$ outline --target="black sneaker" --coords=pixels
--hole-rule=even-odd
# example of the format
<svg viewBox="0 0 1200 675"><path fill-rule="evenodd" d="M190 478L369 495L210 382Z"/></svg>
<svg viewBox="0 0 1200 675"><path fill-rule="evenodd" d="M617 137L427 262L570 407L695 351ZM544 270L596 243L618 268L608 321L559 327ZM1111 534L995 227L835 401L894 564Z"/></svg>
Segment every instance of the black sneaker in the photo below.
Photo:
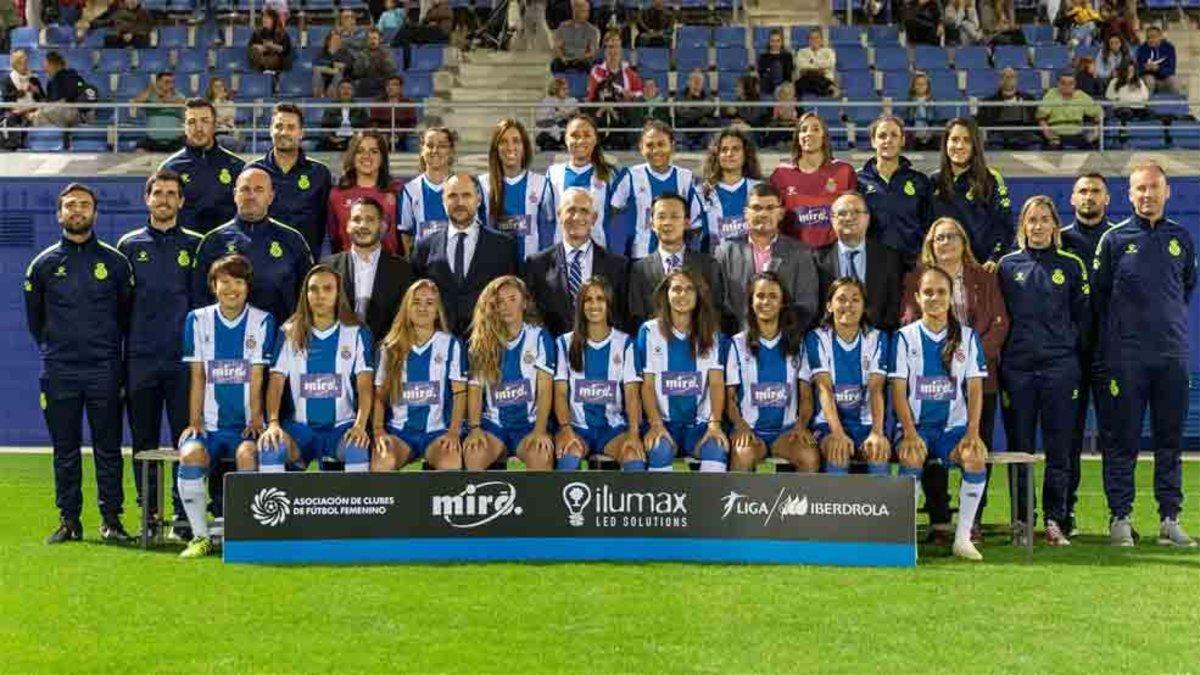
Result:
<svg viewBox="0 0 1200 675"><path fill-rule="evenodd" d="M125 529L119 518L114 516L106 518L100 528L100 534L101 540L111 543L128 543L133 541L134 539Z"/></svg>
<svg viewBox="0 0 1200 675"><path fill-rule="evenodd" d="M59 526L55 531L45 538L45 544L57 544L72 541L78 541L82 540L82 527L81 522L77 519L62 519Z"/></svg>

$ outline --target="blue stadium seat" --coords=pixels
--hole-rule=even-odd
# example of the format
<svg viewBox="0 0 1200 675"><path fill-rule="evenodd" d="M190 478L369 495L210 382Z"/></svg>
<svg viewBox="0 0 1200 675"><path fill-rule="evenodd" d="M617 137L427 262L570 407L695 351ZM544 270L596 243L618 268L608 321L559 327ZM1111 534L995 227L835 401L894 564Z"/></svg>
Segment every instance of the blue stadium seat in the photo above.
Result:
<svg viewBox="0 0 1200 675"><path fill-rule="evenodd" d="M93 70L95 64L93 63L94 50L82 47L78 48L72 47L58 50L67 62L68 66L84 73Z"/></svg>
<svg viewBox="0 0 1200 675"><path fill-rule="evenodd" d="M65 150L65 139L64 132L56 130L37 128L30 128L26 133L26 145L29 150L40 152L61 152Z"/></svg>
<svg viewBox="0 0 1200 675"><path fill-rule="evenodd" d="M882 114L883 110L882 106L877 103L865 103L860 105L845 104L844 108L846 116L857 125L863 126L867 126Z"/></svg>
<svg viewBox="0 0 1200 675"><path fill-rule="evenodd" d="M568 88L572 97L582 100L586 94L589 74L575 71L571 71L564 74L568 84ZM663 70L661 79L659 80L660 84L666 82L666 74ZM647 76L651 75L648 71Z"/></svg>
<svg viewBox="0 0 1200 675"><path fill-rule="evenodd" d="M955 100L960 99L964 96L959 89L957 75L952 72L944 72L946 73L931 74L930 79L932 95L937 100Z"/></svg>
<svg viewBox="0 0 1200 675"><path fill-rule="evenodd" d="M294 99L310 96L313 90L311 72L293 68L294 69L281 73L278 84L278 94L281 98Z"/></svg>
<svg viewBox="0 0 1200 675"><path fill-rule="evenodd" d="M157 46L160 48L170 48L174 49L187 47L189 39L189 31L187 26L164 26L157 29Z"/></svg>
<svg viewBox="0 0 1200 675"><path fill-rule="evenodd" d="M949 61L946 49L940 46L924 45L918 45L914 48L913 55L913 63L915 68L929 72L934 72L949 68Z"/></svg>
<svg viewBox="0 0 1200 675"><path fill-rule="evenodd" d="M841 78L841 89L844 96L848 99L853 100L872 99L876 97L875 86L875 79L873 71L864 69L848 70L838 70Z"/></svg>
<svg viewBox="0 0 1200 675"><path fill-rule="evenodd" d="M698 68L706 72L710 66L708 51L707 49L680 50L675 53L676 59L676 71L682 74L690 73L693 69Z"/></svg>
<svg viewBox="0 0 1200 675"><path fill-rule="evenodd" d="M10 35L10 49L15 50L19 49L32 50L36 50L39 45L39 32L37 28L26 26L21 26L11 30Z"/></svg>
<svg viewBox="0 0 1200 675"><path fill-rule="evenodd" d="M274 87L273 77L263 73L244 73L239 76L239 81L237 89L238 98L253 100L267 98L272 95Z"/></svg>
<svg viewBox="0 0 1200 675"><path fill-rule="evenodd" d="M1160 118L1175 119L1186 119L1191 115L1186 97L1179 95L1156 95L1151 98L1149 105L1149 111Z"/></svg>
<svg viewBox="0 0 1200 675"><path fill-rule="evenodd" d="M116 87L113 91L115 98L122 101L126 101L132 98L147 88L150 84L151 79L149 74L141 73L126 72L118 75L118 83Z"/></svg>
<svg viewBox="0 0 1200 675"><path fill-rule="evenodd" d="M1048 45L1054 43L1054 26L1047 24L1028 24L1022 26L1021 29L1029 45Z"/></svg>
<svg viewBox="0 0 1200 675"><path fill-rule="evenodd" d="M444 64L444 48L440 45L414 45L411 49L411 54L412 62L406 65L406 70L410 70L430 72L438 70Z"/></svg>
<svg viewBox="0 0 1200 675"><path fill-rule="evenodd" d="M305 45L312 46L321 47L325 38L332 30L331 26L310 26L306 32L306 38Z"/></svg>
<svg viewBox="0 0 1200 675"><path fill-rule="evenodd" d="M669 50L665 48L641 48L636 50L637 60L637 67L641 70L665 71L670 69L670 59Z"/></svg>
<svg viewBox="0 0 1200 675"><path fill-rule="evenodd" d="M1044 92L1041 71L1026 69L1017 70L1017 78L1018 88L1036 98L1040 98Z"/></svg>
<svg viewBox="0 0 1200 675"><path fill-rule="evenodd" d="M807 47L809 33L814 29L819 28L818 26L804 25L797 25L791 27L790 34L790 42L793 52L803 48Z"/></svg>
<svg viewBox="0 0 1200 675"><path fill-rule="evenodd" d="M47 25L42 37L43 41L43 46L50 48L59 48L73 45L75 42L75 31L73 27L61 25Z"/></svg>
<svg viewBox="0 0 1200 675"><path fill-rule="evenodd" d="M102 128L89 128L85 129L77 128L70 133L70 151L75 152L88 152L92 153L109 152L109 147L107 137L107 130Z"/></svg>
<svg viewBox="0 0 1200 675"><path fill-rule="evenodd" d="M30 69L39 72L44 71L45 61L45 52L37 51L28 51L28 60Z"/></svg>
<svg viewBox="0 0 1200 675"><path fill-rule="evenodd" d="M232 39L229 44L234 47L242 47L244 50L249 43L254 31L253 27L246 25L234 25L232 31Z"/></svg>
<svg viewBox="0 0 1200 675"><path fill-rule="evenodd" d="M983 46L969 46L958 48L955 52L954 63L955 68L959 70L969 70L986 69L991 67L990 58L990 54L987 48Z"/></svg>
<svg viewBox="0 0 1200 675"><path fill-rule="evenodd" d="M908 93L911 81L911 74L907 71L884 71L882 79L881 94L886 97L903 100L907 98Z"/></svg>
<svg viewBox="0 0 1200 675"><path fill-rule="evenodd" d="M143 49L138 52L139 63L138 70L152 73L159 72L171 69L170 62L170 51L164 47L157 49Z"/></svg>
<svg viewBox="0 0 1200 675"><path fill-rule="evenodd" d="M906 47L896 46L891 46L887 47L875 47L874 67L879 70L892 71L901 70L905 70L909 68L909 55Z"/></svg>
<svg viewBox="0 0 1200 675"><path fill-rule="evenodd" d="M1026 47L1014 45L999 45L993 51L992 58L994 66L998 69L1002 69L1006 67L1011 67L1015 69L1028 68L1029 64L1028 52Z"/></svg>
<svg viewBox="0 0 1200 675"><path fill-rule="evenodd" d="M1160 120L1132 120L1125 127L1129 147L1133 149L1162 149L1165 143L1164 132L1164 126Z"/></svg>
<svg viewBox="0 0 1200 675"><path fill-rule="evenodd" d="M1185 121L1187 122L1176 121L1168 127L1167 132L1171 139L1171 147L1177 149L1200 150L1200 123L1193 121ZM1191 409L1194 415L1200 407Z"/></svg>
<svg viewBox="0 0 1200 675"><path fill-rule="evenodd" d="M900 33L898 25L884 25L874 24L867 27L867 33L869 44L873 46L891 46L899 44Z"/></svg>
<svg viewBox="0 0 1200 675"><path fill-rule="evenodd" d="M424 72L411 72L406 75L404 90L407 96L415 100L423 100L433 94L433 83L431 74Z"/></svg>
<svg viewBox="0 0 1200 675"><path fill-rule="evenodd" d="M869 68L869 58L867 50L860 46L840 46L834 48L838 70L854 70Z"/></svg>
<svg viewBox="0 0 1200 675"><path fill-rule="evenodd" d="M182 48L178 50L177 55L176 71L185 74L199 73L207 71L208 67L208 55L207 48L199 47L194 48Z"/></svg>
<svg viewBox="0 0 1200 675"><path fill-rule="evenodd" d="M99 55L96 67L97 71L108 73L121 73L128 72L131 68L129 53L123 49L104 49L99 51Z"/></svg>
<svg viewBox="0 0 1200 675"><path fill-rule="evenodd" d="M1145 0L1146 8L1153 10L1167 10L1175 8L1177 5L1177 0Z"/></svg>
<svg viewBox="0 0 1200 675"><path fill-rule="evenodd" d="M784 31L780 26L758 26L754 28L753 37L753 46L756 54L765 52L767 47L769 35L771 31L776 30Z"/></svg>
<svg viewBox="0 0 1200 675"><path fill-rule="evenodd" d="M99 29L92 29L85 35L82 46L94 49L99 49L104 47L105 35L106 31Z"/></svg>
<svg viewBox="0 0 1200 675"><path fill-rule="evenodd" d="M744 71L750 66L747 50L743 47L734 46L730 47L718 48L717 53L717 66L719 71L732 72L736 71L739 72Z"/></svg>
<svg viewBox="0 0 1200 675"><path fill-rule="evenodd" d="M246 72L250 70L247 50L243 47L235 47L231 48L225 48L217 50L216 67L216 71L229 73Z"/></svg>
<svg viewBox="0 0 1200 675"><path fill-rule="evenodd" d="M746 29L742 26L719 26L714 29L714 42L718 48L723 47L737 46L746 47Z"/></svg>
<svg viewBox="0 0 1200 675"><path fill-rule="evenodd" d="M303 71L307 73L311 73L313 62L319 55L321 47L300 47L295 49L295 55L291 70L294 71ZM402 50L397 48L393 52L396 65L399 69L403 69L404 64Z"/></svg>
<svg viewBox="0 0 1200 675"><path fill-rule="evenodd" d="M1033 62L1039 69L1057 71L1068 67L1071 61L1071 57L1068 47L1064 45L1043 45L1035 48Z"/></svg>
<svg viewBox="0 0 1200 675"><path fill-rule="evenodd" d="M847 9L851 9L854 11L860 11L862 8L862 0L831 0L831 11L841 18L847 11Z"/></svg>
<svg viewBox="0 0 1200 675"><path fill-rule="evenodd" d="M968 96L982 98L989 96L995 93L999 85L1000 78L998 70L984 70L972 70L967 73L966 92Z"/></svg>
<svg viewBox="0 0 1200 675"><path fill-rule="evenodd" d="M848 26L829 26L829 41L832 46L862 46L865 33L861 27L852 25Z"/></svg>
<svg viewBox="0 0 1200 675"><path fill-rule="evenodd" d="M674 39L674 43L675 49L707 49L712 37L712 33L710 28L706 26L697 26L681 25L676 28Z"/></svg>
<svg viewBox="0 0 1200 675"><path fill-rule="evenodd" d="M970 117L970 107L964 104L944 103L939 103L934 106L932 117L934 122L941 124L951 119L958 117Z"/></svg>

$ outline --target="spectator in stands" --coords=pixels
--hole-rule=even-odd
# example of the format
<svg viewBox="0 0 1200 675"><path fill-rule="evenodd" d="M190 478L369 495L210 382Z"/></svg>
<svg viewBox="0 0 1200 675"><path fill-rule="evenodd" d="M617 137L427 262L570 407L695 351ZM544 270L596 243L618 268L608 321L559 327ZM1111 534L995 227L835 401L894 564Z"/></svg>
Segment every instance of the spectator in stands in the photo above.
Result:
<svg viewBox="0 0 1200 675"><path fill-rule="evenodd" d="M665 7L665 0L651 0L650 6L638 10L634 24L637 30L636 47L665 47L669 45L670 39L675 21L673 12Z"/></svg>
<svg viewBox="0 0 1200 675"><path fill-rule="evenodd" d="M293 56L293 45L278 14L274 9L267 9L262 12L262 23L260 28L253 33L248 46L250 66L256 70L277 73L290 70Z"/></svg>
<svg viewBox="0 0 1200 675"><path fill-rule="evenodd" d="M369 113L367 109L359 107L342 106L324 109L320 127L332 130L320 139L319 144L322 150L331 151L343 151L347 148L355 130L365 128L369 123ZM355 103L354 88L353 83L347 79L339 83L334 101L338 103Z"/></svg>
<svg viewBox="0 0 1200 675"><path fill-rule="evenodd" d="M903 108L903 118L907 127L911 130L910 134L914 147L919 150L930 150L936 148L939 140L934 128L938 122L929 79L926 73L917 70L912 76L908 93L908 105Z"/></svg>
<svg viewBox="0 0 1200 675"><path fill-rule="evenodd" d="M681 128L701 128L714 126L716 109L710 105L707 106L697 106L675 107L675 126ZM698 67L689 73L685 87L676 95L676 101L691 103L705 103L715 98L715 93L708 92L706 85L706 75ZM704 144L705 132L683 132L681 136L681 145L690 150L701 148Z"/></svg>
<svg viewBox="0 0 1200 675"><path fill-rule="evenodd" d="M1066 13L1070 21L1068 45L1072 47L1081 45L1086 46L1091 45L1097 34L1097 24L1101 19L1100 13L1094 8L1089 0L1068 0L1071 4Z"/></svg>
<svg viewBox="0 0 1200 675"><path fill-rule="evenodd" d="M907 19L904 23L906 37L908 45L940 45L944 31L941 9L937 0L916 0L915 4L909 7Z"/></svg>
<svg viewBox="0 0 1200 675"><path fill-rule="evenodd" d="M1139 73L1143 78L1152 93L1178 93L1178 88L1174 78L1176 67L1176 51L1174 45L1163 37L1163 33L1160 27L1152 25L1146 29L1146 41L1137 48L1135 55Z"/></svg>
<svg viewBox="0 0 1200 675"><path fill-rule="evenodd" d="M8 52L10 47L9 36L10 29L23 25L14 0L0 0L0 53Z"/></svg>
<svg viewBox="0 0 1200 675"><path fill-rule="evenodd" d="M154 23L148 11L140 5L140 0L123 0L111 12L108 16L110 27L103 44L107 48L146 48L150 46L150 35Z"/></svg>
<svg viewBox="0 0 1200 675"><path fill-rule="evenodd" d="M1102 81L1106 82L1117 74L1122 63L1126 61L1134 61L1126 44L1118 34L1110 34L1104 41L1104 46L1098 54L1096 74Z"/></svg>
<svg viewBox="0 0 1200 675"><path fill-rule="evenodd" d="M77 41L82 42L93 25L101 21L105 14L116 8L110 0L73 0L71 10L79 10L74 12L75 16L69 21L64 18L60 18L60 24L69 25L73 22L75 26ZM30 6L42 7L43 2L50 2L54 0L39 0L35 3L30 0L26 0L27 13ZM35 25L31 21L29 25Z"/></svg>
<svg viewBox="0 0 1200 675"><path fill-rule="evenodd" d="M1037 143L1037 135L1032 129L1036 124L1036 107L1029 104L1035 100L1031 95L1018 89L1016 70L1006 67L1001 73L1001 81L996 93L984 99L977 116L979 125L989 134L988 139L990 145L1007 149L1025 149ZM1025 127L1022 129L999 129L1004 127Z"/></svg>
<svg viewBox="0 0 1200 675"><path fill-rule="evenodd" d="M590 102L597 101L599 88L607 82L611 83L620 101L631 101L641 98L643 94L643 86L642 81L635 68L624 60L620 31L614 29L607 32L604 37L604 50L603 59L590 69L586 100Z"/></svg>
<svg viewBox="0 0 1200 675"><path fill-rule="evenodd" d="M757 65L757 70L763 91L774 92L781 83L794 81L794 72L795 58L792 53L783 46L784 37L781 29L775 28L768 35L767 51L759 55Z"/></svg>
<svg viewBox="0 0 1200 675"><path fill-rule="evenodd" d="M950 0L945 6L943 18L945 46L963 46L977 44L983 42L983 35L977 10L975 4L975 0Z"/></svg>
<svg viewBox="0 0 1200 675"><path fill-rule="evenodd" d="M788 130L783 132L771 132L766 135L764 146L787 146L791 141L799 116L794 87L792 83L785 82L777 87L775 94L776 104L771 110L768 126Z"/></svg>
<svg viewBox="0 0 1200 675"><path fill-rule="evenodd" d="M182 105L186 101L175 89L175 73L168 71L156 73L153 81L147 88L132 99L131 112L136 115L140 104L145 104L144 118L146 130L144 138L139 141L138 147L145 150L159 152L173 152L179 148L183 140L180 131L182 119Z"/></svg>
<svg viewBox="0 0 1200 675"><path fill-rule="evenodd" d="M829 208L840 193L856 189L857 179L852 165L833 158L833 144L826 122L814 112L805 112L796 125L791 147L791 162L779 165L772 173L770 181L783 197L786 216L782 229L785 234L796 237L813 248L823 246L833 242L835 238L830 221Z"/></svg>
<svg viewBox="0 0 1200 675"><path fill-rule="evenodd" d="M354 62L353 54L344 47L342 35L337 31L331 31L324 39L321 51L313 63L313 85L314 97L319 98L332 97L336 92L338 84L344 79L350 77Z"/></svg>
<svg viewBox="0 0 1200 675"><path fill-rule="evenodd" d="M27 52L19 49L12 52L10 56L11 69L0 83L0 96L5 103L21 103L26 105L5 109L0 126L4 129L0 147L7 149L18 149L23 143L23 136L8 132L10 128L28 126L37 107L34 103L45 100L45 94L41 83L36 74L30 69Z"/></svg>
<svg viewBox="0 0 1200 675"><path fill-rule="evenodd" d="M1136 5L1134 9L1134 16L1132 21L1124 16L1111 2L1105 1L1100 6L1101 21L1099 28L1101 40L1106 43L1112 35L1118 36L1125 45L1136 44L1139 40L1135 29L1136 15Z"/></svg>
<svg viewBox="0 0 1200 675"><path fill-rule="evenodd" d="M651 120L655 120L669 124L671 119L671 112L670 105L663 96L658 82L653 79L645 79L643 83L643 95L642 102L646 105L635 108L627 109L628 115L628 123L630 127L639 128Z"/></svg>
<svg viewBox="0 0 1200 675"><path fill-rule="evenodd" d="M1078 90L1073 71L1065 71L1059 75L1057 87L1046 92L1037 111L1038 125L1045 143L1049 149L1059 149L1065 146L1084 147L1091 147L1096 139L1096 129L1086 129L1082 126L1087 118L1097 122L1101 116L1100 107L1088 93Z"/></svg>
<svg viewBox="0 0 1200 675"><path fill-rule="evenodd" d="M1149 117L1150 113L1146 105L1151 95L1148 87L1144 81L1137 73L1136 65L1132 61L1127 61L1122 64L1113 78L1109 81L1105 95L1106 99L1114 102L1113 114L1122 121Z"/></svg>
<svg viewBox="0 0 1200 675"><path fill-rule="evenodd" d="M367 40L366 30L358 25L357 15L354 9L346 7L340 10L337 26L334 30L341 38L341 46L350 52L351 56L356 60L359 52L366 48Z"/></svg>
<svg viewBox="0 0 1200 675"><path fill-rule="evenodd" d="M821 28L814 28L808 34L808 43L806 48L797 51L795 55L795 70L798 76L796 83L796 93L800 98L809 95L820 97L838 96L837 87L835 82L836 62L836 54L832 49L824 44L824 35Z"/></svg>
<svg viewBox="0 0 1200 675"><path fill-rule="evenodd" d="M569 71L589 71L598 51L600 40L600 34L597 28L588 22L590 8L587 0L573 0L571 6L572 18L561 23L554 32L553 47L554 58L551 64L552 72L559 73Z"/></svg>
<svg viewBox="0 0 1200 675"><path fill-rule="evenodd" d="M578 101L569 94L567 80L560 76L556 76L550 79L547 89L547 96L540 101L535 113L536 126L539 130L536 137L536 144L541 151L564 150L563 137L567 119L578 110ZM653 80L647 80L644 84L644 90L648 89Z"/></svg>
<svg viewBox="0 0 1200 675"><path fill-rule="evenodd" d="M737 102L743 104L733 108L731 113L726 117L732 123L740 123L751 128L764 127L767 121L771 116L772 109L764 106L752 105L744 105L760 103L762 98L760 91L760 78L754 74L749 74L739 78L735 83L734 90L734 97Z"/></svg>
<svg viewBox="0 0 1200 675"><path fill-rule="evenodd" d="M360 199L369 198L378 202L382 208L383 229L381 239L384 250L390 253L400 253L400 244L396 229L398 214L397 194L401 188L400 182L391 177L389 163L389 150L384 136L375 131L368 130L354 134L342 158L341 176L330 192L327 213L327 232L333 253L344 251L352 244L347 230L352 205Z"/></svg>
<svg viewBox="0 0 1200 675"><path fill-rule="evenodd" d="M370 112L372 126L381 132L385 138L389 139L388 144L392 149L403 150L405 142L417 124L417 109L406 105L393 105L397 104L413 104L413 100L403 94L404 77L398 74L388 78L380 102L389 104L373 108Z"/></svg>
<svg viewBox="0 0 1200 675"><path fill-rule="evenodd" d="M414 39L413 42L431 44L448 42L454 29L454 13L447 0L432 0L423 10L421 17L421 28L425 30L418 39Z"/></svg>
<svg viewBox="0 0 1200 675"><path fill-rule="evenodd" d="M988 42L988 46L993 47L1004 45L1010 45L1023 46L1027 44L1027 41L1023 31L1010 20L1006 19L997 22L996 28Z"/></svg>
<svg viewBox="0 0 1200 675"><path fill-rule="evenodd" d="M1096 61L1093 57L1087 56L1076 56L1073 72L1075 76L1077 89L1095 98L1099 98L1104 95L1105 83L1098 77Z"/></svg>
<svg viewBox="0 0 1200 675"><path fill-rule="evenodd" d="M52 51L47 54L45 61L45 68L48 78L45 101L29 118L35 126L68 127L80 122L80 109L56 104L82 102L81 94L83 89L90 86L86 83L75 69L69 67L63 56L58 51ZM178 133L178 120L174 125L174 131Z"/></svg>
<svg viewBox="0 0 1200 675"><path fill-rule="evenodd" d="M981 138L974 121L968 118L956 118L947 122L943 136L939 170L930 177L935 187L932 215L936 218L947 216L960 223L967 234L966 244L970 246L972 255L990 271L994 270L1000 257L1012 249L1014 238L1014 226L1007 186L999 172L988 167Z"/></svg>
<svg viewBox="0 0 1200 675"><path fill-rule="evenodd" d="M385 10L379 16L376 26L380 31L398 31L404 27L406 20L406 13L399 0L387 0L384 4Z"/></svg>
<svg viewBox="0 0 1200 675"><path fill-rule="evenodd" d="M392 50L382 44L382 37L380 31L372 26L368 31L367 46L356 57L353 69L353 76L356 81L356 92L359 96L376 97L383 93L387 78L396 74L397 68Z"/></svg>
<svg viewBox="0 0 1200 675"><path fill-rule="evenodd" d="M220 77L213 77L206 88L205 97L213 106L216 112L216 132L218 141L224 146L236 150L240 150L241 146L240 130L236 127L236 109L232 100L225 80Z"/></svg>

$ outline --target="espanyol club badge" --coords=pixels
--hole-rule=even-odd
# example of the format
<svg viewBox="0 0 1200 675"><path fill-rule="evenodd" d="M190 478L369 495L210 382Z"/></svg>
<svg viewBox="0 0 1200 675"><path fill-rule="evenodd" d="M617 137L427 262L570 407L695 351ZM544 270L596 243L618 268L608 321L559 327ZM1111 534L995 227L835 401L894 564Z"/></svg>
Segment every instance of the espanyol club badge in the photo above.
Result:
<svg viewBox="0 0 1200 675"><path fill-rule="evenodd" d="M445 359L443 355L439 353L434 355L433 360L434 363L439 365L443 363Z"/></svg>
<svg viewBox="0 0 1200 675"><path fill-rule="evenodd" d="M530 351L526 351L523 356L523 362L526 364L533 364L535 359L534 353Z"/></svg>
<svg viewBox="0 0 1200 675"><path fill-rule="evenodd" d="M825 187L826 191L831 193L837 191L837 183L835 179L831 178L827 180Z"/></svg>
<svg viewBox="0 0 1200 675"><path fill-rule="evenodd" d="M960 362L964 362L966 359L965 349L959 348L955 353L954 357L956 361Z"/></svg>
<svg viewBox="0 0 1200 675"><path fill-rule="evenodd" d="M252 350L256 349L257 343L255 337L249 336L246 340L245 345L247 350Z"/></svg>
<svg viewBox="0 0 1200 675"><path fill-rule="evenodd" d="M340 357L344 360L349 360L352 355L350 348L347 346L343 346L340 352Z"/></svg>
<svg viewBox="0 0 1200 675"><path fill-rule="evenodd" d="M539 201L539 197L534 194L530 194L527 199L529 204L537 204Z"/></svg>

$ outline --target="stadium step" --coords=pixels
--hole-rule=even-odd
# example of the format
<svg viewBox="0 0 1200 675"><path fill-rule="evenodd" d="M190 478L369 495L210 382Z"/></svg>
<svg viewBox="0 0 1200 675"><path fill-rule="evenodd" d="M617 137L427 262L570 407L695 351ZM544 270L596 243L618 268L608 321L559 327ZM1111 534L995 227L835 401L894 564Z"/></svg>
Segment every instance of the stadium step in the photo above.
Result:
<svg viewBox="0 0 1200 675"><path fill-rule="evenodd" d="M444 81L435 82L435 90L445 99L426 109L427 116L439 116L443 124L458 130L463 148L485 148L498 115L510 115L523 120L532 128L532 105L543 98L551 75L548 67L553 56L548 52L533 51L499 52L476 50L464 55L455 68L442 71L453 74ZM485 107L478 104L490 102L500 104ZM509 108L502 104L513 104Z"/></svg>

